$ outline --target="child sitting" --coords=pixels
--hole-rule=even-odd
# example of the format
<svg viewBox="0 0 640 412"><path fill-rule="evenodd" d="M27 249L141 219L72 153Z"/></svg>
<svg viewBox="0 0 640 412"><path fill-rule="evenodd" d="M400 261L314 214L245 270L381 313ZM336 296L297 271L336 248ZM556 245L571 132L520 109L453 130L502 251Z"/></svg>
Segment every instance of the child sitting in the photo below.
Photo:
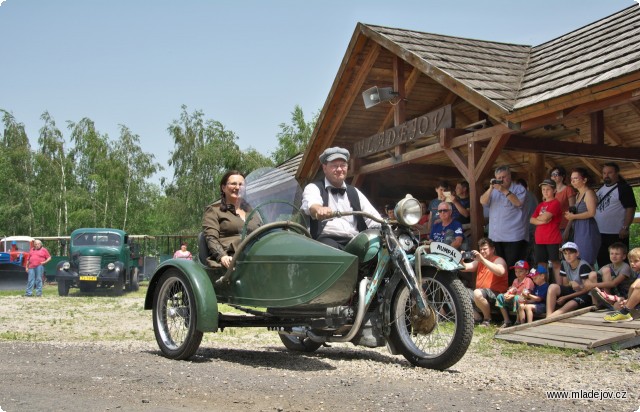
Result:
<svg viewBox="0 0 640 412"><path fill-rule="evenodd" d="M634 248L629 253L629 261L633 273L631 278L635 278L628 293L628 299L622 301L620 310L605 316L604 319L607 322L617 322L632 321L633 318L630 312L640 304L640 248Z"/></svg>
<svg viewBox="0 0 640 412"><path fill-rule="evenodd" d="M633 281L631 278L631 269L628 263L624 261L627 255L627 246L620 242L616 242L608 247L611 263L602 267L598 273L602 280L595 284L591 294L597 303L612 310L620 308L621 301L628 296L629 289Z"/></svg>
<svg viewBox="0 0 640 412"><path fill-rule="evenodd" d="M546 297L549 285L546 280L546 269L542 266L538 266L538 269L532 269L527 276L532 279L535 285L532 291L525 291L519 300L518 317L517 323L524 323L526 318L526 323L532 323L534 315L541 315L546 313Z"/></svg>
<svg viewBox="0 0 640 412"><path fill-rule="evenodd" d="M514 279L511 287L504 293L499 294L496 299L496 306L500 308L504 321L501 328L505 328L511 326L511 323L508 312L509 309L517 313L518 307L518 301L524 290L532 290L534 286L533 282L527 275L529 268L528 262L520 259L511 269L515 270L516 279Z"/></svg>

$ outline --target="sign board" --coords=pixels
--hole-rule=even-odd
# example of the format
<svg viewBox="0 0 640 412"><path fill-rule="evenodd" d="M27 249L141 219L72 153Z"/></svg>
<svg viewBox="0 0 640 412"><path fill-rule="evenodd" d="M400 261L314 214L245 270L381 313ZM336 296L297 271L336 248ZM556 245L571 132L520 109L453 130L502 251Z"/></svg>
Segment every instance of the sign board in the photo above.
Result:
<svg viewBox="0 0 640 412"><path fill-rule="evenodd" d="M453 118L451 105L447 105L439 109L408 121L400 125L364 139L355 143L353 151L353 157L360 158L386 150L401 144L409 143L423 137L433 135L440 129L453 127Z"/></svg>

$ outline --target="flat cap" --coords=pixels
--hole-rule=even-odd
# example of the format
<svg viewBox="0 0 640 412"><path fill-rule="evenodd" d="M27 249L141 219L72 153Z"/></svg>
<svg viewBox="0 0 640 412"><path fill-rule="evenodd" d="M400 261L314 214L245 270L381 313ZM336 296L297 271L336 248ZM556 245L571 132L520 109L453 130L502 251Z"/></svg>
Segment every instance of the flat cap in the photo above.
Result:
<svg viewBox="0 0 640 412"><path fill-rule="evenodd" d="M322 164L326 164L328 162L338 159L342 159L349 162L350 155L348 150L343 148L337 147L332 147L326 149L319 157L319 159Z"/></svg>

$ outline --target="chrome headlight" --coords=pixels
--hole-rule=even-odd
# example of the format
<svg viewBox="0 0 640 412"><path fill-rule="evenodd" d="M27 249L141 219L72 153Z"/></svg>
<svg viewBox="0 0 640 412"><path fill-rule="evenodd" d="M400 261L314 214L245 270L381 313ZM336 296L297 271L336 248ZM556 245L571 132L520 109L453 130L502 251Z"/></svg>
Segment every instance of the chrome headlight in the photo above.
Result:
<svg viewBox="0 0 640 412"><path fill-rule="evenodd" d="M107 268L109 271L113 271L115 268L115 264L113 263L109 263L107 264Z"/></svg>
<svg viewBox="0 0 640 412"><path fill-rule="evenodd" d="M414 198L408 193L403 199L398 202L394 210L397 219L400 224L407 226L411 226L417 224L422 216L422 212L420 204L418 200Z"/></svg>
<svg viewBox="0 0 640 412"><path fill-rule="evenodd" d="M70 268L70 263L68 262L64 262L62 265L62 269L66 271L68 271Z"/></svg>

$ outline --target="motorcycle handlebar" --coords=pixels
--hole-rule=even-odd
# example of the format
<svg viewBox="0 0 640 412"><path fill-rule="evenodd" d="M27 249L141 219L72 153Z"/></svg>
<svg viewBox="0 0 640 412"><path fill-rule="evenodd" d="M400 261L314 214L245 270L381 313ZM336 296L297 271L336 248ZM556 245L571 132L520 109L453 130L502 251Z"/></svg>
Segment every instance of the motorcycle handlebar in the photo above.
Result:
<svg viewBox="0 0 640 412"><path fill-rule="evenodd" d="M359 215L372 220L378 223L382 224L386 222L388 223L388 219L380 218L378 217L363 211L343 211L345 212L338 211L334 211L331 217L331 218L338 217L355 215Z"/></svg>

